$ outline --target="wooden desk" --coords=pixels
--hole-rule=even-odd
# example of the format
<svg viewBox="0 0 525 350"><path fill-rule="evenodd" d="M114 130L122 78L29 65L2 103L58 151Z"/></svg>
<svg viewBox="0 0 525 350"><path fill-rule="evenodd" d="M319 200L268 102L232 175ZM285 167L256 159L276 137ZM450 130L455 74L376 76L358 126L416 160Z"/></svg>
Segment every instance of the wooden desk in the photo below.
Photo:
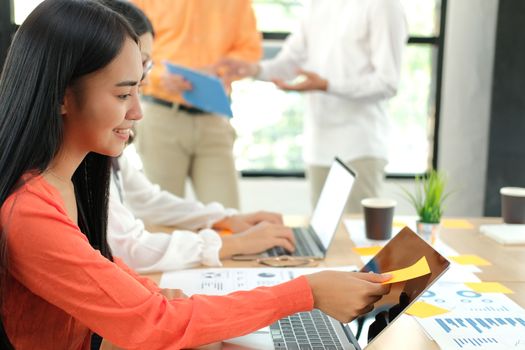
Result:
<svg viewBox="0 0 525 350"><path fill-rule="evenodd" d="M454 249L462 254L476 254L492 263L492 265L480 267L483 272L477 275L484 281L513 282L525 282L525 245L519 246L505 246L498 243L480 233L478 229L481 224L496 224L501 223L501 218L484 218L482 219L468 219L476 227L470 230L462 229L443 229L441 236L443 241Z"/></svg>
<svg viewBox="0 0 525 350"><path fill-rule="evenodd" d="M477 219L467 219L474 225L474 229L442 229L441 238L445 243L461 254L475 254L491 262L491 266L481 266L482 273L475 274L483 281L501 282L515 293L507 295L521 306L525 308L525 246L504 246L479 233L479 225L501 223L501 219L497 218ZM387 349L439 349L438 345L427 337L423 330L414 318L404 315L382 334L368 349L372 350Z"/></svg>
<svg viewBox="0 0 525 350"><path fill-rule="evenodd" d="M360 257L353 252L352 247L354 246L350 240L343 224L341 223L330 247L330 249L325 260L319 261L317 266L322 267L332 267L352 265L363 266ZM263 267L263 266L254 261L243 261L223 260L222 262L224 267L234 268L245 267ZM294 216L286 216L286 224L290 226L302 226L306 225L307 221L304 217ZM158 283L161 275L159 272L154 274L148 274L147 276ZM156 226L151 228L157 231L171 231L171 229Z"/></svg>
<svg viewBox="0 0 525 350"><path fill-rule="evenodd" d="M501 245L480 234L478 228L482 224L489 224L500 223L502 219L494 218L484 218L482 219L467 219L474 225L474 229L448 229L442 228L441 237L443 241L461 254L476 254L491 262L491 266L480 267L482 273L476 274L484 281L490 281L501 282L516 293L508 295L509 297L525 308L525 246L519 246L509 247ZM367 349L373 350L386 349L422 349L426 350L439 349L438 345L429 339L415 319L409 316L403 316L397 321ZM362 266L361 259L352 250L353 245L342 223L335 237L326 259L318 265L326 267L348 265ZM251 262L224 261L224 267L261 267L257 263ZM290 217L286 219L287 224L295 226L304 224L305 220L297 217ZM160 278L160 274L149 275L154 280L158 282Z"/></svg>

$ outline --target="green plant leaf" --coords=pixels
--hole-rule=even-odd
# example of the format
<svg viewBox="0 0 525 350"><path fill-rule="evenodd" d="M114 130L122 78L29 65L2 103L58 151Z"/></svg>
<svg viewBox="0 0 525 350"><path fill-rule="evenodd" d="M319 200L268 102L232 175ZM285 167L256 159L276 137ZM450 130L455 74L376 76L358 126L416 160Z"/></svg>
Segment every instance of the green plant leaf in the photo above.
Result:
<svg viewBox="0 0 525 350"><path fill-rule="evenodd" d="M439 223L443 214L443 204L450 194L445 192L447 180L446 175L442 172L433 169L425 176L416 176L415 181L415 193L412 193L405 188L401 187L405 197L413 206L422 222L431 223Z"/></svg>

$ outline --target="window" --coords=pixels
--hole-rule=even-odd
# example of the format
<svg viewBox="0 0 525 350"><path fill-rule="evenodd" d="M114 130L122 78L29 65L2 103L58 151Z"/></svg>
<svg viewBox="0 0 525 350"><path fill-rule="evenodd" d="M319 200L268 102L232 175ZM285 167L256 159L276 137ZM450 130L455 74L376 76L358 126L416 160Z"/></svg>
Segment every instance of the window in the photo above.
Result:
<svg viewBox="0 0 525 350"><path fill-rule="evenodd" d="M410 31L410 39L404 57L402 75L398 95L389 102L392 129L389 149L390 153L387 173L391 175L411 176L425 172L434 161L434 128L438 113L440 57L440 39L439 34L442 23L441 13L446 3L439 0L401 0L405 9ZM232 120L238 134L235 150L238 168L245 175L278 174L301 175L305 169L302 159L302 117L305 106L304 98L298 93L280 91L270 83L248 80L233 83L232 107L236 117ZM264 34L265 57L269 58L276 54L286 35L293 30L303 12L303 2L299 0L252 0L259 28Z"/></svg>
<svg viewBox="0 0 525 350"><path fill-rule="evenodd" d="M297 21L302 15L304 9L302 0L252 0L254 10L256 14L259 30L265 33L289 33L295 28Z"/></svg>
<svg viewBox="0 0 525 350"><path fill-rule="evenodd" d="M34 9L34 8L40 4L43 0L15 0L13 1L14 9L14 18L15 24L20 25L25 19Z"/></svg>
<svg viewBox="0 0 525 350"><path fill-rule="evenodd" d="M436 165L436 134L439 118L439 107L442 53L440 28L444 27L446 0L400 0L404 6L410 30L410 39L404 57L402 75L398 95L389 102L392 128L387 173L391 175L411 176L425 172L431 164ZM238 134L235 150L238 168L245 175L290 175L295 176L305 174L302 158L303 139L302 134L305 102L301 94L281 92L270 83L248 80L233 83L232 108L236 117L232 121ZM252 0L259 27L265 38L264 45L266 58L273 57L279 50L286 35L294 30L304 11L303 0ZM15 24L20 24L41 0L13 0Z"/></svg>

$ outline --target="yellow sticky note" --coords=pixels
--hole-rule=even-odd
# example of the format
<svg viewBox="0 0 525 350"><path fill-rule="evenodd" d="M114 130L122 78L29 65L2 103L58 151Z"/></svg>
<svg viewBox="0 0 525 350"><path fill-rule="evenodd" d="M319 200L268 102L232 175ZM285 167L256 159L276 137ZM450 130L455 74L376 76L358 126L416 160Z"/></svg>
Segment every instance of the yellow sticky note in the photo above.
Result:
<svg viewBox="0 0 525 350"><path fill-rule="evenodd" d="M501 293L508 294L515 293L500 283L496 282L469 282L464 284L470 288L474 291L480 293Z"/></svg>
<svg viewBox="0 0 525 350"><path fill-rule="evenodd" d="M403 221L397 220L394 219L393 223L393 227L396 228L402 228L406 226L408 226L408 224L407 223Z"/></svg>
<svg viewBox="0 0 525 350"><path fill-rule="evenodd" d="M468 220L462 219L442 219L442 224L444 228L453 229L473 229L474 225L469 222Z"/></svg>
<svg viewBox="0 0 525 350"><path fill-rule="evenodd" d="M492 264L488 261L476 255L460 255L456 256L449 256L449 260L450 259L459 264L463 265L467 265L486 266L490 265Z"/></svg>
<svg viewBox="0 0 525 350"><path fill-rule="evenodd" d="M412 279L431 273L428 263L424 255L422 258L412 265L408 267L390 272L385 272L388 274L392 274L392 279L382 283L385 284L395 283Z"/></svg>
<svg viewBox="0 0 525 350"><path fill-rule="evenodd" d="M421 318L424 318L438 315L446 313L450 311L446 309L435 306L426 302L418 301L413 304L408 308L406 312L407 314Z"/></svg>
<svg viewBox="0 0 525 350"><path fill-rule="evenodd" d="M377 254L382 248L381 246L371 246L369 247L353 247L352 250L356 253L361 256L372 256Z"/></svg>

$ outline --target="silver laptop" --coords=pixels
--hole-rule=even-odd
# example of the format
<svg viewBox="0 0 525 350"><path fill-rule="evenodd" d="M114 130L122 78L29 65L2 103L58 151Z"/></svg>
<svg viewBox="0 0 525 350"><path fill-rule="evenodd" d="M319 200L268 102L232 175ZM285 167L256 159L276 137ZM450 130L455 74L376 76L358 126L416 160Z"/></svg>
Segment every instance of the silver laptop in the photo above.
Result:
<svg viewBox="0 0 525 350"><path fill-rule="evenodd" d="M362 272L371 272L382 273L395 270L409 266L418 261L422 256L426 257L431 273L409 281L392 284L390 292L375 304L375 308L369 315L375 318L368 330L368 345L376 339L382 333L420 296L449 268L450 263L440 254L407 227L400 231L382 250L361 269ZM222 349L277 349L281 350L300 349L362 349L348 324L341 323L318 310L300 313L285 318L265 328L245 336L228 340L223 343Z"/></svg>
<svg viewBox="0 0 525 350"><path fill-rule="evenodd" d="M235 260L252 260L263 257L289 255L319 259L324 258L336 232L342 215L356 177L355 173L350 169L339 159L335 158L332 164L312 216L308 227L292 227L296 242L296 250L292 253L287 252L281 247L275 247L262 254L256 255L237 255L232 258Z"/></svg>

